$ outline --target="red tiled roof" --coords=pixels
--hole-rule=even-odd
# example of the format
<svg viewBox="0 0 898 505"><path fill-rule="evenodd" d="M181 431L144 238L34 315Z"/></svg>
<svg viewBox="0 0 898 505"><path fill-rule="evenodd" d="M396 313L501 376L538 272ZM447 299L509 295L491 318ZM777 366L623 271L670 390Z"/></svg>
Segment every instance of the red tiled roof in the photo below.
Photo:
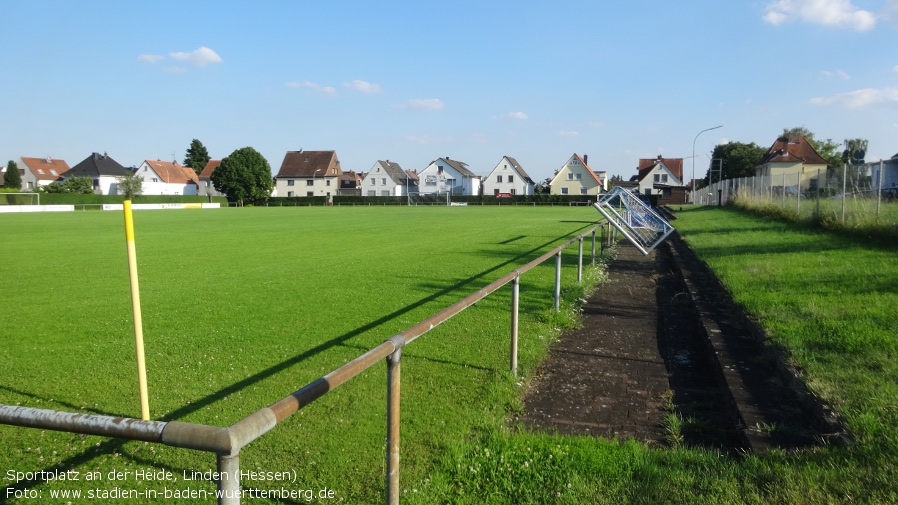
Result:
<svg viewBox="0 0 898 505"><path fill-rule="evenodd" d="M638 180L642 180L648 172L652 170L657 163L661 162L681 181L683 181L683 170L684 158L664 158L660 155L654 159L640 159L638 169Z"/></svg>
<svg viewBox="0 0 898 505"><path fill-rule="evenodd" d="M779 162L791 162L800 161L807 164L820 164L827 165L827 161L819 155L812 145L803 137L779 137L769 149L758 165L764 165L768 163Z"/></svg>
<svg viewBox="0 0 898 505"><path fill-rule="evenodd" d="M192 168L186 167L181 165L176 162L171 162L156 160L145 160L148 165L153 169L163 182L171 184L177 184L198 183L198 177Z"/></svg>
<svg viewBox="0 0 898 505"><path fill-rule="evenodd" d="M28 157L21 157L21 159L26 166L25 167L39 180L55 181L66 172L71 169L64 160L53 159L48 157L44 158Z"/></svg>
<svg viewBox="0 0 898 505"><path fill-rule="evenodd" d="M335 151L301 151L288 151L286 154L276 178L292 178L339 177L343 174Z"/></svg>
<svg viewBox="0 0 898 505"><path fill-rule="evenodd" d="M199 175L199 178L203 179L207 179L211 177L211 175L215 170L221 163L221 160L209 160Z"/></svg>

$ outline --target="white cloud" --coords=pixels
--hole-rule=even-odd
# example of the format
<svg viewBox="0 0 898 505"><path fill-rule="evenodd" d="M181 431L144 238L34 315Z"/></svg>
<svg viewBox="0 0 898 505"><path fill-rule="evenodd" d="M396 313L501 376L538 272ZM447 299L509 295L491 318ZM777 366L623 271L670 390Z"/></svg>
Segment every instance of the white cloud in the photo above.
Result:
<svg viewBox="0 0 898 505"><path fill-rule="evenodd" d="M850 76L845 72L841 70L832 71L824 70L820 72L823 76L831 78L832 77L837 77L845 80L849 80Z"/></svg>
<svg viewBox="0 0 898 505"><path fill-rule="evenodd" d="M217 53L208 47L202 46L201 47L191 52L175 52L169 53L169 57L178 61L182 61L193 64L197 66L204 66L210 63L219 63L223 61Z"/></svg>
<svg viewBox="0 0 898 505"><path fill-rule="evenodd" d="M439 110L444 108L444 103L439 99L434 98L430 99L410 99L403 103L394 105L391 107L398 109L411 109L434 110Z"/></svg>
<svg viewBox="0 0 898 505"><path fill-rule="evenodd" d="M350 82L344 83L344 87L365 93L380 93L382 90L380 85L375 83L371 83L366 81L360 80L354 80Z"/></svg>
<svg viewBox="0 0 898 505"><path fill-rule="evenodd" d="M897 28L898 28L898 0L888 0L885 7L880 11L880 17L890 24Z"/></svg>
<svg viewBox="0 0 898 505"><path fill-rule="evenodd" d="M528 115L523 112L508 112L510 113L503 114L497 117L501 119L525 120L528 119Z"/></svg>
<svg viewBox="0 0 898 505"><path fill-rule="evenodd" d="M138 57L138 61L146 62L151 63L155 63L159 61L163 60L167 57L161 55L147 54L143 54Z"/></svg>
<svg viewBox="0 0 898 505"><path fill-rule="evenodd" d="M333 95L337 94L337 90L335 88L308 81L294 81L286 83L287 87L296 89L301 88L308 89L324 94L329 95Z"/></svg>
<svg viewBox="0 0 898 505"><path fill-rule="evenodd" d="M877 89L868 88L837 94L829 97L818 97L812 98L809 102L815 105L830 106L834 106L852 109L856 109L879 104L898 104L898 88L889 88Z"/></svg>
<svg viewBox="0 0 898 505"><path fill-rule="evenodd" d="M558 135L560 136L567 137L577 137L580 135L579 132L575 131L559 131Z"/></svg>
<svg viewBox="0 0 898 505"><path fill-rule="evenodd" d="M809 23L844 28L848 28L859 31L864 31L874 28L876 21L876 15L872 12L860 9L854 5L851 0L776 0L769 3L765 9L766 13L763 18L766 22L777 25L798 19Z"/></svg>

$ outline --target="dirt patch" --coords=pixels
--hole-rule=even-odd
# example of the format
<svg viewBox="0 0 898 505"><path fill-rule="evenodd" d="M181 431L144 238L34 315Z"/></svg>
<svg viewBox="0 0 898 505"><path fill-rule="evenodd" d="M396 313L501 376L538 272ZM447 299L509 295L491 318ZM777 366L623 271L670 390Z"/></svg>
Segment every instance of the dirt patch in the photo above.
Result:
<svg viewBox="0 0 898 505"><path fill-rule="evenodd" d="M744 315L737 314L721 284L676 236L646 256L628 244L619 244L608 270L609 281L590 296L583 308L583 326L563 334L550 350L547 360L535 373L524 399L525 411L519 420L529 429L559 433L640 439L652 445L697 445L735 451L763 450L769 447L798 448L819 444L841 428L825 416L826 412L768 348Z"/></svg>

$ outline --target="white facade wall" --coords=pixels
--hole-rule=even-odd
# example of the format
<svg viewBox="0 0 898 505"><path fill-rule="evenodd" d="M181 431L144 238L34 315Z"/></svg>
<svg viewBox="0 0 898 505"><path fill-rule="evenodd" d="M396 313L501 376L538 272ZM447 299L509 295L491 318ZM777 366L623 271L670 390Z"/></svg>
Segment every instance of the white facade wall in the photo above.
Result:
<svg viewBox="0 0 898 505"><path fill-rule="evenodd" d="M322 197L329 197L336 194L339 187L339 178L331 176L325 177L293 177L277 178L275 182L274 193L279 197L307 197L311 196Z"/></svg>
<svg viewBox="0 0 898 505"><path fill-rule="evenodd" d="M516 195L532 195L534 192L534 184L528 183L526 179L520 174L507 157L503 157L497 165L483 181L483 190L485 195L493 195L497 193L510 193Z"/></svg>
<svg viewBox="0 0 898 505"><path fill-rule="evenodd" d="M475 196L479 195L480 181L478 177L465 176L457 171L442 158L432 162L432 163L418 174L419 183L418 188L420 194L427 194L448 193L462 195Z"/></svg>
<svg viewBox="0 0 898 505"><path fill-rule="evenodd" d="M198 194L198 188L195 184L187 183L166 183L162 177L145 161L137 168L136 175L143 179L142 190L142 194L147 195L187 195L194 196ZM106 194L117 194L115 193L103 193Z"/></svg>

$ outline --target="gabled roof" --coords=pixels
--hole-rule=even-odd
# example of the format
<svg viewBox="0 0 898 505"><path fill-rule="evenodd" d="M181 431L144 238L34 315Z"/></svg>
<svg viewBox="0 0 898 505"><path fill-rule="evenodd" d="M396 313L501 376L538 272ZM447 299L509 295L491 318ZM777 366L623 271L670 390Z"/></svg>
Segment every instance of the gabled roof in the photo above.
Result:
<svg viewBox="0 0 898 505"><path fill-rule="evenodd" d="M759 166L778 162L790 163L801 162L807 164L820 164L827 165L827 162L804 137L779 137L768 150L766 154L758 164Z"/></svg>
<svg viewBox="0 0 898 505"><path fill-rule="evenodd" d="M331 150L327 151L300 151L288 151L286 154L276 178L303 178L326 177L339 177L343 174L335 151Z"/></svg>
<svg viewBox="0 0 898 505"><path fill-rule="evenodd" d="M173 184L179 184L198 183L198 177L192 168L187 167L180 165L176 162L171 162L156 160L145 160L145 163L150 166L164 183Z"/></svg>
<svg viewBox="0 0 898 505"><path fill-rule="evenodd" d="M118 177L132 175L132 171L124 167L104 153L105 154L92 153L92 155L71 168L65 175L66 178L79 177L87 177L92 178L103 176Z"/></svg>
<svg viewBox="0 0 898 505"><path fill-rule="evenodd" d="M30 171L38 180L55 181L66 172L71 169L64 160L53 159L49 157L44 158L28 157L20 157L25 166L19 168L24 168Z"/></svg>
<svg viewBox="0 0 898 505"><path fill-rule="evenodd" d="M474 173L467 169L467 164L456 160L452 160L447 157L443 157L433 161L431 164L435 164L441 160L458 172L464 176L473 178L477 177Z"/></svg>
<svg viewBox="0 0 898 505"><path fill-rule="evenodd" d="M406 184L406 180L410 178L408 173L404 170L403 170L399 164L394 162L378 160L378 164L382 166L384 170L396 184L402 185Z"/></svg>
<svg viewBox="0 0 898 505"><path fill-rule="evenodd" d="M576 158L579 162L579 164L583 166L586 170L588 174L592 176L595 181L602 187L603 183L596 173L588 166L585 159L578 154L575 153L571 158ZM556 177L562 172L559 171ZM554 183L554 177L552 181Z"/></svg>
<svg viewBox="0 0 898 505"><path fill-rule="evenodd" d="M656 167L662 166L667 167L668 171L678 180L681 182L683 181L671 170L667 166L666 162L667 160L662 161L657 161L652 165L648 167L641 169L638 174L631 179L631 181L642 181L649 175L653 172ZM656 183L655 186L662 186Z"/></svg>
<svg viewBox="0 0 898 505"><path fill-rule="evenodd" d="M684 158L664 158L660 155L654 159L640 159L638 167L638 180L642 180L659 162L662 162L678 180L683 181L683 170Z"/></svg>
<svg viewBox="0 0 898 505"><path fill-rule="evenodd" d="M199 179L210 179L212 174L215 170L221 163L221 160L209 160L199 175Z"/></svg>
<svg viewBox="0 0 898 505"><path fill-rule="evenodd" d="M409 170L405 170L404 172L408 175L409 179L417 182L419 179L417 171L417 169L411 169Z"/></svg>
<svg viewBox="0 0 898 505"><path fill-rule="evenodd" d="M521 166L516 159L509 156L504 156L515 169L522 178L528 183L534 184L534 182L524 170Z"/></svg>

